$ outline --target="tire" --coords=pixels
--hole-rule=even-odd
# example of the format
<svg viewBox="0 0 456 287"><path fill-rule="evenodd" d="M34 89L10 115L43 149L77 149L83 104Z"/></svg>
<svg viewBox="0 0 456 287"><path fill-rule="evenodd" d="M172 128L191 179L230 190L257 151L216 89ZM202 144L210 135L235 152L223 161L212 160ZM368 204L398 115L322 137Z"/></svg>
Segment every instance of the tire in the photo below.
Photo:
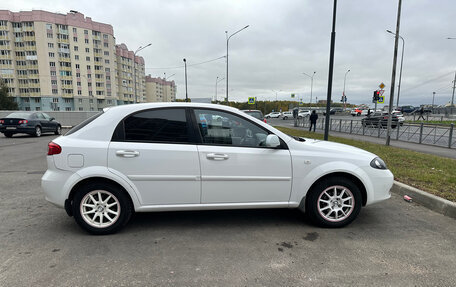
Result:
<svg viewBox="0 0 456 287"><path fill-rule="evenodd" d="M133 212L132 205L130 199L126 193L118 187L112 184L106 183L91 183L81 187L77 192L74 197L72 208L75 220L80 227L91 234L98 235L105 235L117 232L127 224ZM84 215L84 211L89 213Z"/></svg>
<svg viewBox="0 0 456 287"><path fill-rule="evenodd" d="M343 227L351 223L358 215L361 209L362 202L362 198L360 190L353 182L346 178L342 177L331 177L324 179L313 186L306 197L306 214L312 223L318 226L336 228Z"/></svg>
<svg viewBox="0 0 456 287"><path fill-rule="evenodd" d="M55 135L61 135L61 127L62 126L58 125L55 132L54 131Z"/></svg>
<svg viewBox="0 0 456 287"><path fill-rule="evenodd" d="M10 138L13 136L13 133L5 132L4 135L5 137Z"/></svg>
<svg viewBox="0 0 456 287"><path fill-rule="evenodd" d="M36 137L40 137L42 134L42 130L40 126L36 126L35 129L34 136Z"/></svg>
<svg viewBox="0 0 456 287"><path fill-rule="evenodd" d="M285 116L284 115L283 120L287 120L288 118L289 117Z"/></svg>

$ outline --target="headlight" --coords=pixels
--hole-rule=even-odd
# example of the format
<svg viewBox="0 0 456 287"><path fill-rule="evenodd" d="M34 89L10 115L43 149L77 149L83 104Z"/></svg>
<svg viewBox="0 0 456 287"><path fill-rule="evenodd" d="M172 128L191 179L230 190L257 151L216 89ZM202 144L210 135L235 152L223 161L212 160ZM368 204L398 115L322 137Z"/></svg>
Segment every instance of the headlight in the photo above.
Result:
<svg viewBox="0 0 456 287"><path fill-rule="evenodd" d="M370 166L377 169L387 169L387 167L384 161L378 157L374 158L370 163Z"/></svg>

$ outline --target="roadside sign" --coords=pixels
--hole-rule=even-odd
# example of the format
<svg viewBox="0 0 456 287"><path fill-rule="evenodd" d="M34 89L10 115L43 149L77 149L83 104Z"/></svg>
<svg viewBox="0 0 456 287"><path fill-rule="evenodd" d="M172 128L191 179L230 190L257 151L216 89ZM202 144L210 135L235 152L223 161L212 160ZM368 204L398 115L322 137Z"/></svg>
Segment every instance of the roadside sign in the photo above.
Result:
<svg viewBox="0 0 456 287"><path fill-rule="evenodd" d="M249 97L248 100L248 104L255 104L255 97Z"/></svg>
<svg viewBox="0 0 456 287"><path fill-rule="evenodd" d="M380 90L379 93L379 95L377 103L379 104L383 104L385 99L384 95L383 97L384 90Z"/></svg>
<svg viewBox="0 0 456 287"><path fill-rule="evenodd" d="M382 89L386 86L385 85L383 82L379 85L380 89Z"/></svg>

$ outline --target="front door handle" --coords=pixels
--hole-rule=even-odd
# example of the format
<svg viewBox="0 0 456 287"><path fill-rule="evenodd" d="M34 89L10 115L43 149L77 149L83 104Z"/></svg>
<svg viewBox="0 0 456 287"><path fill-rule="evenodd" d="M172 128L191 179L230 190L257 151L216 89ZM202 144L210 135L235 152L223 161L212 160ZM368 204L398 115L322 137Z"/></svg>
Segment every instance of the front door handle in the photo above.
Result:
<svg viewBox="0 0 456 287"><path fill-rule="evenodd" d="M127 150L118 150L117 152L116 150L116 155L121 157L130 158L136 157L140 155L141 154L137 151Z"/></svg>
<svg viewBox="0 0 456 287"><path fill-rule="evenodd" d="M210 153L206 155L207 159L218 160L226 160L230 157L226 154Z"/></svg>

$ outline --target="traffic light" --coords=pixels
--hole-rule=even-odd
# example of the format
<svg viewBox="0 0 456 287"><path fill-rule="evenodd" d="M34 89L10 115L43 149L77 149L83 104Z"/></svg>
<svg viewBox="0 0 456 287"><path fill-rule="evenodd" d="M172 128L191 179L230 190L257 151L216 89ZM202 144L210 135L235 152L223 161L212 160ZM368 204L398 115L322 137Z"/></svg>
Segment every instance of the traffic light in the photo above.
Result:
<svg viewBox="0 0 456 287"><path fill-rule="evenodd" d="M373 92L373 102L375 102L379 100L379 95L380 97L379 92L378 90L377 90Z"/></svg>

